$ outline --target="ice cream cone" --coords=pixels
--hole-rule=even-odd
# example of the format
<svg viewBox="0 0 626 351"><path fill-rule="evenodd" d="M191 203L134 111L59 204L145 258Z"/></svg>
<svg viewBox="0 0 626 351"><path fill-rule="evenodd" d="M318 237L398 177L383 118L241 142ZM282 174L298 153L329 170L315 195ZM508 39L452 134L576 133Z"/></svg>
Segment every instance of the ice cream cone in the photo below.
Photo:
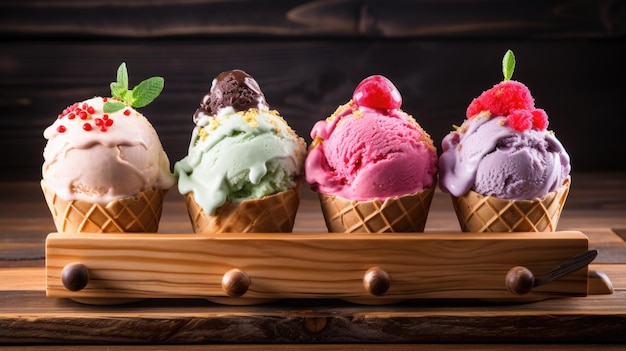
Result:
<svg viewBox="0 0 626 351"><path fill-rule="evenodd" d="M49 208L52 214L58 232L65 233L108 233L131 232L157 232L162 210L163 199L167 191L159 188L145 191L134 196L112 201L105 205L76 200L65 200L59 197L43 180L41 186Z"/></svg>
<svg viewBox="0 0 626 351"><path fill-rule="evenodd" d="M509 200L488 196L484 196L472 191L460 197L451 196L453 203L462 231L467 232L551 232L555 231L570 188L570 178L567 178L562 186L555 191L533 200Z"/></svg>
<svg viewBox="0 0 626 351"><path fill-rule="evenodd" d="M259 233L292 232L297 211L300 201L300 183L292 189L258 199L246 200L239 203L227 203L217 208L214 215L208 215L195 200L193 192L185 194L186 204L194 232L199 233Z"/></svg>
<svg viewBox="0 0 626 351"><path fill-rule="evenodd" d="M423 232L436 185L432 186L414 194L386 199L383 203L379 200L361 201L351 200L336 196L319 193L320 202L325 221L329 232L360 233L407 232Z"/></svg>

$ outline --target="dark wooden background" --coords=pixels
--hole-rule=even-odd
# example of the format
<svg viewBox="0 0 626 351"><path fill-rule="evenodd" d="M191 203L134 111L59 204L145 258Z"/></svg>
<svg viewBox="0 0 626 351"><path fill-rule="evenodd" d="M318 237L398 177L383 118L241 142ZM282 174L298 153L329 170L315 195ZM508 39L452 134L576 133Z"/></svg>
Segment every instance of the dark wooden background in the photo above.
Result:
<svg viewBox="0 0 626 351"><path fill-rule="evenodd" d="M142 111L154 124L172 163L185 155L192 126L191 117L214 76L223 70L242 68L256 78L272 108L278 109L297 131L309 141L308 133L314 122L329 115L339 104L345 103L360 80L371 74L384 74L394 81L404 98L403 109L416 117L438 144L453 124L460 124L471 99L501 80L501 57L509 47L516 53L517 65L514 77L529 86L539 106L548 112L551 126L571 154L574 172L626 171L626 77L625 66L626 2L617 0L437 1L355 1L347 0L305 1L100 1L3 0L0 5L0 180L39 180L44 142L42 132L66 105L98 95L109 95L109 83L115 79L116 66L126 60L132 85L150 76L162 75L166 86L161 96Z"/></svg>

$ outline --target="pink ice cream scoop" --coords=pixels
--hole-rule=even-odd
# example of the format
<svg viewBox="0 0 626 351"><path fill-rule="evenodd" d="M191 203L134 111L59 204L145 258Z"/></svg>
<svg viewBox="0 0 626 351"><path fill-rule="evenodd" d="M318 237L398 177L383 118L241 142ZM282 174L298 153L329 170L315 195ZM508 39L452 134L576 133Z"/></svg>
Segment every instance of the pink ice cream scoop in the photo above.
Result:
<svg viewBox="0 0 626 351"><path fill-rule="evenodd" d="M533 99L527 87L517 81L506 80L496 85L473 100L467 110L467 118L461 126L443 138L442 145L442 153L439 160L439 184L442 190L458 197L472 190L483 195L512 200L529 200L540 197L561 187L568 176L571 168L569 156L561 143L552 132L547 130L548 120L545 111L535 108Z"/></svg>
<svg viewBox="0 0 626 351"><path fill-rule="evenodd" d="M389 80L381 76L371 76L359 84L350 102L339 107L335 113L325 120L316 123L311 132L311 136L314 140L305 163L306 180L314 191L360 201L375 199L383 201L388 198L412 194L432 185L435 181L437 170L437 157L436 150L430 137L411 116L400 110L401 100L400 94Z"/></svg>

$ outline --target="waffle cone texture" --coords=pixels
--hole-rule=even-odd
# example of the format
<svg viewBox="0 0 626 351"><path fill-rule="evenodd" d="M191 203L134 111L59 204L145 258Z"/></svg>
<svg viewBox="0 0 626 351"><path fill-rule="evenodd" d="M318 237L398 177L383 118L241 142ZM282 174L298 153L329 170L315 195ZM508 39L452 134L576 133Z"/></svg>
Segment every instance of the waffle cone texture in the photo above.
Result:
<svg viewBox="0 0 626 351"><path fill-rule="evenodd" d="M512 200L502 199L490 196L484 196L473 191L459 197L451 196L454 207L462 232L555 232L564 205L570 189L571 179L568 177L560 188L539 198L531 200Z"/></svg>
<svg viewBox="0 0 626 351"><path fill-rule="evenodd" d="M151 189L140 193L134 196L112 201L105 205L76 200L65 200L59 197L43 180L41 186L48 206L52 214L57 231L61 233L110 233L133 232L157 232L162 212L163 199L168 190L160 189Z"/></svg>
<svg viewBox="0 0 626 351"><path fill-rule="evenodd" d="M389 198L384 201L377 200L363 201L351 200L336 196L325 194L319 194L321 209L329 232L346 233L373 233L396 232L423 232L435 189L435 184L420 192L399 197Z"/></svg>
<svg viewBox="0 0 626 351"><path fill-rule="evenodd" d="M292 189L258 199L245 200L239 203L232 203L228 202L216 209L214 215L208 215L195 200L193 192L185 194L185 202L194 232L211 234L216 233L269 233L278 232L285 233L292 232L296 215L300 202L300 182Z"/></svg>

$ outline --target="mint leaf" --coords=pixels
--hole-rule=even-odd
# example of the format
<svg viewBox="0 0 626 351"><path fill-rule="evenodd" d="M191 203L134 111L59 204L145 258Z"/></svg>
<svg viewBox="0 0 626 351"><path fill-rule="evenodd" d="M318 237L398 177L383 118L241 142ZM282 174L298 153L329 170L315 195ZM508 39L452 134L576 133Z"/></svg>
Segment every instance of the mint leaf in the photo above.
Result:
<svg viewBox="0 0 626 351"><path fill-rule="evenodd" d="M132 106L133 102L134 104L135 99L133 96L133 91L126 90L122 96L121 99L128 105Z"/></svg>
<svg viewBox="0 0 626 351"><path fill-rule="evenodd" d="M129 81L127 68L124 61L118 68L117 73L117 81L110 83L111 96L122 101L110 102L105 103L105 112L109 113L118 111L127 106L131 106L137 108L146 106L154 100L161 92L164 86L164 79L161 77L153 77L143 81L131 90L128 89Z"/></svg>
<svg viewBox="0 0 626 351"><path fill-rule="evenodd" d="M502 65L503 73L504 77L504 81L507 81L511 79L515 66L515 57L512 51L508 49L503 58Z"/></svg>
<svg viewBox="0 0 626 351"><path fill-rule="evenodd" d="M127 105L122 102L112 102L108 101L104 104L103 108L103 112L106 113L111 113L116 112L126 107L126 106Z"/></svg>
<svg viewBox="0 0 626 351"><path fill-rule="evenodd" d="M137 108L143 107L147 105L153 101L161 92L164 86L164 79L161 77L153 77L143 81L133 88L132 92L133 102L127 101L132 107Z"/></svg>
<svg viewBox="0 0 626 351"><path fill-rule="evenodd" d="M112 97L123 99L125 93L127 92L127 88L118 82L112 82L110 85Z"/></svg>
<svg viewBox="0 0 626 351"><path fill-rule="evenodd" d="M122 62L118 68L117 73L117 83L127 90L129 85L128 84L129 81L128 76L127 68L125 62Z"/></svg>

